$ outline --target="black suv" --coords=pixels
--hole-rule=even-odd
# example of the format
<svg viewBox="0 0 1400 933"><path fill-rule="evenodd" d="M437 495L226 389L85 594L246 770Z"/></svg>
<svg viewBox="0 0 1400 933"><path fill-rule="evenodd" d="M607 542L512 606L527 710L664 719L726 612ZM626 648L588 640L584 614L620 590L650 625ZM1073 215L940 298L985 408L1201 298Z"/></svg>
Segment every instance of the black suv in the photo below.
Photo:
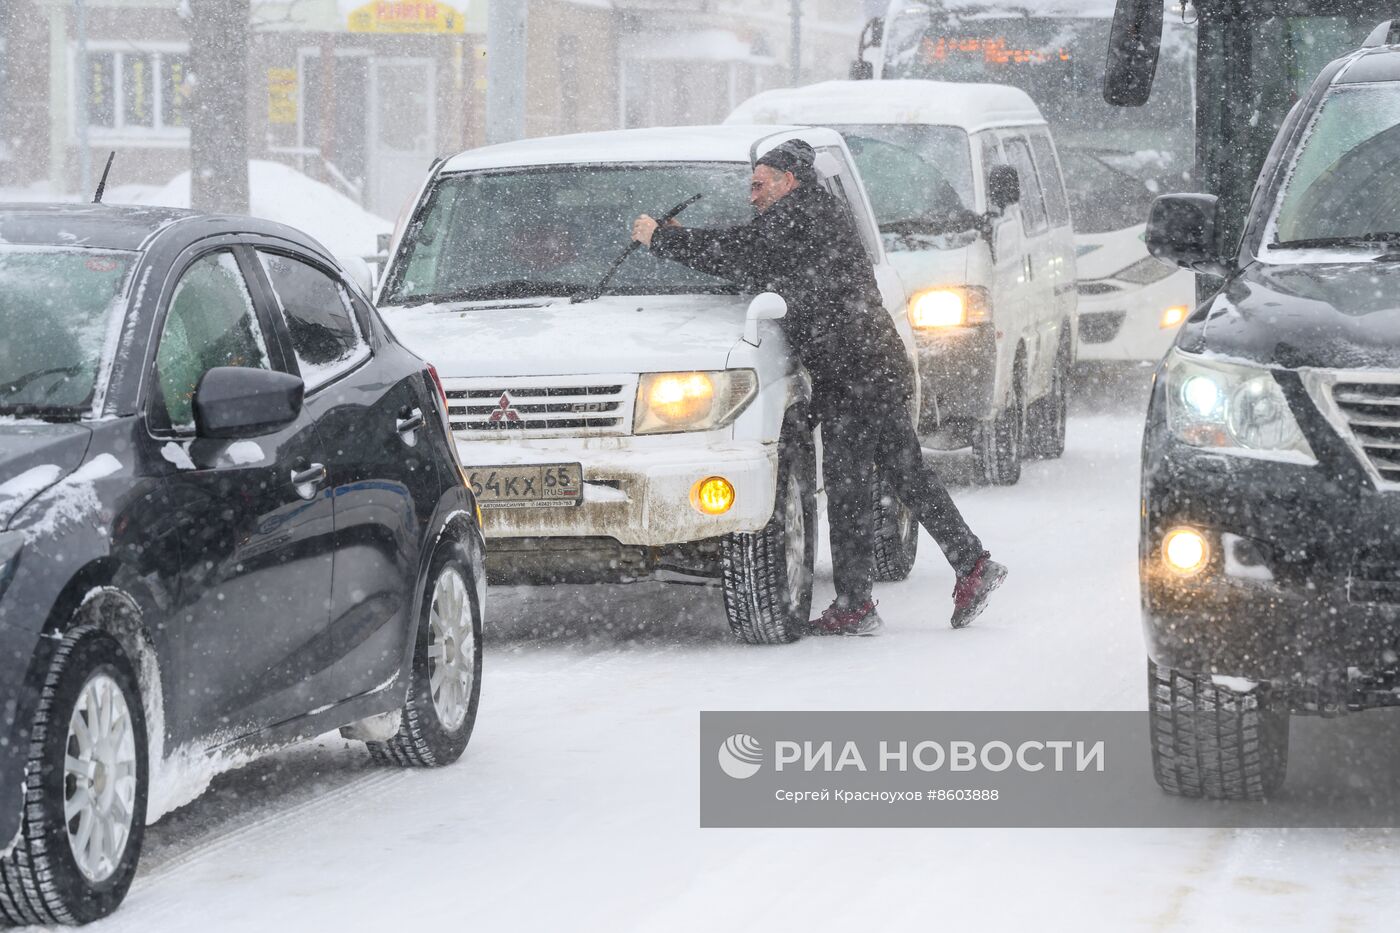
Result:
<svg viewBox="0 0 1400 933"><path fill-rule="evenodd" d="M1394 181L1400 146L1400 49L1387 23L1359 50L1328 65L1286 119L1261 173L1238 249L1220 242L1216 200L1206 195L1167 195L1154 201L1146 238L1155 257L1223 278L1223 285L1194 311L1156 372L1144 443L1140 562L1157 780L1168 793L1234 799L1265 798L1283 783L1291 714L1333 715L1400 704L1400 256L1400 188Z"/></svg>
<svg viewBox="0 0 1400 933"><path fill-rule="evenodd" d="M472 729L479 693L484 575L479 517L445 427L445 400L430 368L395 341L361 292L317 243L280 224L159 209L0 205L0 924L87 922L115 909L133 878L146 822L197 794L181 768L207 774L282 744L342 727L384 761L412 765L446 764L461 755Z"/></svg>

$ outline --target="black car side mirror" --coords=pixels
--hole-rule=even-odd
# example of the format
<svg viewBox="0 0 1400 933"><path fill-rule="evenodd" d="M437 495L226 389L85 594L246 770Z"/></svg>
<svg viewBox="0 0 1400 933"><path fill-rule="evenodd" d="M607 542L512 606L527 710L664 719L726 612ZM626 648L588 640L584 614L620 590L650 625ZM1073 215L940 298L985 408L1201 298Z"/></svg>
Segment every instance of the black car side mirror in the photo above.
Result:
<svg viewBox="0 0 1400 933"><path fill-rule="evenodd" d="M1163 27L1163 0L1117 0L1110 30L1103 88L1104 101L1115 106L1143 106L1149 98L1159 57Z"/></svg>
<svg viewBox="0 0 1400 933"><path fill-rule="evenodd" d="M1174 194L1157 197L1151 204L1145 238L1149 253L1158 259L1192 271L1224 276L1230 268L1221 241L1221 232L1218 222L1218 200L1216 196L1201 194Z"/></svg>
<svg viewBox="0 0 1400 933"><path fill-rule="evenodd" d="M207 371L200 380L193 399L193 406L197 436L202 438L231 439L257 436L268 433L295 420L303 409L304 385L302 378L275 371L244 367L216 367Z"/></svg>
<svg viewBox="0 0 1400 933"><path fill-rule="evenodd" d="M1018 203L1022 197L1018 172L1013 166L1000 164L990 167L987 184L989 205L994 212L1000 213L1010 206Z"/></svg>

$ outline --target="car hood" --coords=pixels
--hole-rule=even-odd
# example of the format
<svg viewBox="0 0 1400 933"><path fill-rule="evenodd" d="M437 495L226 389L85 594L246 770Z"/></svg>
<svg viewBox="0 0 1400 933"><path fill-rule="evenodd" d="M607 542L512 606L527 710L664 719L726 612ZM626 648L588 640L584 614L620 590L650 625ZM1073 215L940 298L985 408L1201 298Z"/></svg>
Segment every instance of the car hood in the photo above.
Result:
<svg viewBox="0 0 1400 933"><path fill-rule="evenodd" d="M0 530L6 529L16 515L28 502L76 469L82 462L90 441L90 431L85 427L78 425L17 421L0 419Z"/></svg>
<svg viewBox="0 0 1400 933"><path fill-rule="evenodd" d="M1274 265L1255 263L1243 270L1192 320L1179 345L1188 352L1208 352L1247 360L1261 365L1289 368L1400 369L1400 263L1349 262L1324 264Z"/></svg>
<svg viewBox="0 0 1400 933"><path fill-rule="evenodd" d="M932 287L982 283L968 283L969 247L964 247L887 250L887 257L903 283L907 294L911 297L921 290Z"/></svg>
<svg viewBox="0 0 1400 933"><path fill-rule="evenodd" d="M611 296L570 305L566 299L534 302L481 302L382 308L381 314L397 338L415 353L432 363L443 377L542 375L724 369L732 348L742 339L748 299L731 295L688 295L680 296Z"/></svg>
<svg viewBox="0 0 1400 933"><path fill-rule="evenodd" d="M1129 228L1099 233L1075 233L1076 271L1079 279L1098 279L1112 276L1148 256L1145 240L1145 224Z"/></svg>

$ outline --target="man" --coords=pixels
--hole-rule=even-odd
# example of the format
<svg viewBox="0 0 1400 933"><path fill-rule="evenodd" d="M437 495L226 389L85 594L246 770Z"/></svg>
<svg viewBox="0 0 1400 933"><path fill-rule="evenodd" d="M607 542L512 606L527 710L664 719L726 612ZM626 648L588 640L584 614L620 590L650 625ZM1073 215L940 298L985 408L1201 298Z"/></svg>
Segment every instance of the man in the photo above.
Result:
<svg viewBox="0 0 1400 933"><path fill-rule="evenodd" d="M957 574L952 625L958 629L972 622L1006 574L967 526L936 473L923 463L921 447L909 415L915 376L900 339L884 307L871 264L847 209L819 184L812 146L794 139L760 157L751 179L750 200L758 213L752 222L725 230L686 229L673 221L662 227L647 214L634 221L633 237L657 255L733 281L749 292L774 291L789 304L782 328L813 379L812 416L821 422L836 598L811 627L816 635L871 635L883 627L872 600L874 526L873 496L877 475L883 475L938 543Z"/></svg>

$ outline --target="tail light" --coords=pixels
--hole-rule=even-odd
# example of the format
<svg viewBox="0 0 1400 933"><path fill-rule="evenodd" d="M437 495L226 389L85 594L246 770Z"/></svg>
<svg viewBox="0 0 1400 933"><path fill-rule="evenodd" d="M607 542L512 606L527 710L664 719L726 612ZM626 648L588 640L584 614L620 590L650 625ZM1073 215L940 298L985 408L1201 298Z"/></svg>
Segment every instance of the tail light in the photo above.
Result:
<svg viewBox="0 0 1400 933"><path fill-rule="evenodd" d="M439 375L434 365L428 364L427 372L433 385L436 389L440 415L449 438L452 436L449 413L449 406L447 396Z"/></svg>

